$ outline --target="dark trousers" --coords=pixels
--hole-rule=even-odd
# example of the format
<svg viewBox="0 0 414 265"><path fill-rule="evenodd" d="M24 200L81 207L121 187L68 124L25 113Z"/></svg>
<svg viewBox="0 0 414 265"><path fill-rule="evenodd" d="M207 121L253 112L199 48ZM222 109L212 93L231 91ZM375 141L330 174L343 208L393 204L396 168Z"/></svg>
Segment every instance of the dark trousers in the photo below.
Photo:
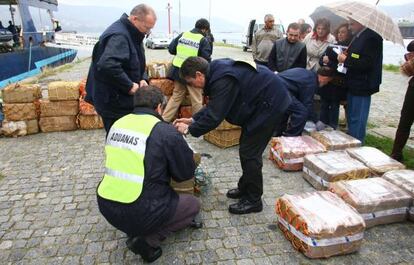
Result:
<svg viewBox="0 0 414 265"><path fill-rule="evenodd" d="M179 194L179 199L176 211L172 219L164 225L156 232L152 234L145 237L145 241L151 246L155 248L160 246L161 242L174 232L178 231L185 228L189 226L192 221L199 212L200 208L200 203L198 199L194 196L189 194Z"/></svg>
<svg viewBox="0 0 414 265"><path fill-rule="evenodd" d="M321 98L321 106L320 121L321 121L326 124L335 129L338 127L339 112L340 102L338 101L332 101Z"/></svg>
<svg viewBox="0 0 414 265"><path fill-rule="evenodd" d="M116 121L124 116L115 117L117 118L111 117L105 117L101 115L103 122L106 133L106 137L107 136L110 130L110 129L115 122Z"/></svg>
<svg viewBox="0 0 414 265"><path fill-rule="evenodd" d="M280 115L270 121L253 135L248 135L242 130L240 141L239 153L242 170L242 175L238 182L238 188L243 195L243 198L253 202L260 200L263 193L263 179L262 170L263 164L262 155L266 147L270 140L273 133L280 125Z"/></svg>
<svg viewBox="0 0 414 265"><path fill-rule="evenodd" d="M283 124L282 124L284 132L282 134L286 136L300 136L302 133L309 115L309 112L305 105L297 99L295 97L291 96L292 102L287 109ZM287 123L289 119L289 123L287 125Z"/></svg>
<svg viewBox="0 0 414 265"><path fill-rule="evenodd" d="M402 159L402 151L409 137L410 133L411 127L414 121L414 78L412 78L407 89L402 109L398 127L395 137L392 153L392 157L398 159Z"/></svg>

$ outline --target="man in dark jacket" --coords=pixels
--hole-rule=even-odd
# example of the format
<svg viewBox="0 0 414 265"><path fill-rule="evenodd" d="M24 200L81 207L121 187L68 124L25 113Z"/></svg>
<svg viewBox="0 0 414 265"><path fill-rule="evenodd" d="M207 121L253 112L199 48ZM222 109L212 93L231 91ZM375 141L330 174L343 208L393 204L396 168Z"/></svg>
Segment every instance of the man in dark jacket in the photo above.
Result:
<svg viewBox="0 0 414 265"><path fill-rule="evenodd" d="M157 88L148 86L142 87L135 93L133 113L125 116L114 123L108 135L105 148L106 154L106 165L105 176L98 186L97 195L99 210L110 224L128 235L127 245L135 254L140 254L145 261L151 262L157 259L161 254L160 242L172 233L189 226L200 208L199 200L191 194L177 194L170 186L171 179L180 182L193 178L195 169L192 151L180 133L171 125L162 121L161 115L165 101L162 92Z"/></svg>
<svg viewBox="0 0 414 265"><path fill-rule="evenodd" d="M262 204L261 197L263 193L262 155L274 131L279 125L282 117L291 102L289 94L279 77L263 65L251 65L247 63L234 61L230 59L223 59L212 61L210 65L205 59L198 57L190 57L183 64L180 71L181 76L191 85L199 89L204 89L204 94L209 97L208 105L195 114L189 119L177 119L174 124L179 131L184 134L189 133L193 136L198 137L214 129L225 119L229 122L242 127L239 151L241 165L243 173L238 183L238 188L232 189L227 192L227 198L240 199L238 203L229 205L229 211L234 214L243 214L262 211Z"/></svg>
<svg viewBox="0 0 414 265"><path fill-rule="evenodd" d="M133 8L129 16L123 14L120 19L107 28L101 36L94 48L86 86L87 94L85 100L93 104L98 112L102 117L105 129L107 133L114 122L118 119L132 112L133 108L133 95L139 87L147 85L145 71L146 63L143 44L143 39L155 25L156 17L154 10L151 7L141 4Z"/></svg>
<svg viewBox="0 0 414 265"><path fill-rule="evenodd" d="M365 27L355 20L350 19L349 24L354 37L346 53L338 54L338 62L343 63L347 70L345 77L346 84L348 88L347 104L347 114L348 134L358 139L363 143L364 141L372 94L379 92L379 87L382 81L383 42L382 37L372 30Z"/></svg>
<svg viewBox="0 0 414 265"><path fill-rule="evenodd" d="M281 126L282 135L287 136L300 136L302 133L307 120L317 121L313 112L313 98L317 88L327 85L332 79L334 74L334 70L328 67L322 67L318 69L317 73L303 68L297 68L289 69L278 74L277 74L281 81L288 90L292 98L292 102L288 108Z"/></svg>
<svg viewBox="0 0 414 265"><path fill-rule="evenodd" d="M300 67L302 68L306 68L307 53L306 49L306 45L300 41L300 25L296 23L292 23L288 25L287 33L287 37L282 39L277 40L274 44L269 57L269 68L273 71L281 72L288 69Z"/></svg>
<svg viewBox="0 0 414 265"><path fill-rule="evenodd" d="M173 40L169 46L169 53L175 56L172 63L172 68L168 78L174 80L174 90L172 95L168 102L167 106L163 115L163 119L168 122L170 122L174 120L178 110L187 93L189 94L192 108L192 113L194 114L202 108L203 95L201 90L191 87L179 78L179 70L184 60L191 56L200 56L209 61L211 60L212 49L210 36L208 35L210 32L210 24L208 20L201 18L195 24L195 28L188 32L185 32L179 35Z"/></svg>

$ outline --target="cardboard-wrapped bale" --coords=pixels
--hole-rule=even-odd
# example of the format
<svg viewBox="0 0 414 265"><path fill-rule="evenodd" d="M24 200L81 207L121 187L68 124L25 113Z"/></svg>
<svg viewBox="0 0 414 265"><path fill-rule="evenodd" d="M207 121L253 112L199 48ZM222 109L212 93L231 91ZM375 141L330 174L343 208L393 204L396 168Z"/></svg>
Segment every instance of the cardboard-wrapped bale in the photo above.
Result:
<svg viewBox="0 0 414 265"><path fill-rule="evenodd" d="M385 224L404 221L407 219L407 211L411 205L412 199L409 194L397 186L380 177L373 178L363 179L358 180L342 181L331 183L329 189L343 199L347 203L354 207L361 215L365 220L367 228L377 225Z"/></svg>
<svg viewBox="0 0 414 265"><path fill-rule="evenodd" d="M239 126L233 125L226 121L223 121L217 128L207 133L203 136L204 140L205 140L219 147L224 148L234 146L239 144L240 137L241 133L241 129Z"/></svg>
<svg viewBox="0 0 414 265"><path fill-rule="evenodd" d="M370 176L370 169L356 159L350 157L345 151L329 151L331 152L306 155L304 158L303 173L303 177L314 187L319 190L327 189L330 183L342 180L361 179L366 178Z"/></svg>
<svg viewBox="0 0 414 265"><path fill-rule="evenodd" d="M16 83L10 85L3 89L2 93L3 95L3 99L4 103L31 103L37 99L41 98L41 90L40 85L34 84L24 84Z"/></svg>
<svg viewBox="0 0 414 265"><path fill-rule="evenodd" d="M166 78L170 70L172 64L169 62L152 62L147 64L149 78L155 78L157 79L162 78Z"/></svg>
<svg viewBox="0 0 414 265"><path fill-rule="evenodd" d="M76 120L76 116L61 116L57 117L44 117L40 118L39 123L40 130L43 132L54 132L67 131L76 130L77 128Z"/></svg>
<svg viewBox="0 0 414 265"><path fill-rule="evenodd" d="M79 103L77 100L63 101L57 101L41 100L40 103L40 117L47 117L68 116L74 116L78 114L79 110Z"/></svg>
<svg viewBox="0 0 414 265"><path fill-rule="evenodd" d="M2 124L2 132L5 136L12 137L22 136L26 135L35 134L39 132L38 122L35 118L34 120L20 121L10 121L4 120Z"/></svg>
<svg viewBox="0 0 414 265"><path fill-rule="evenodd" d="M88 103L82 98L80 98L79 101L79 113L82 115L92 115L90 116L98 115L93 105Z"/></svg>
<svg viewBox="0 0 414 265"><path fill-rule="evenodd" d="M178 114L178 118L191 118L192 116L192 107L190 106L180 106Z"/></svg>
<svg viewBox="0 0 414 265"><path fill-rule="evenodd" d="M407 192L414 200L414 171L412 170L393 170L395 171L390 171L384 174L382 177L388 181L396 185ZM414 207L412 207L409 212L409 217L408 215L409 220L414 221Z"/></svg>
<svg viewBox="0 0 414 265"><path fill-rule="evenodd" d="M320 131L317 131L311 132L311 136L323 144L326 148L326 149L331 151L338 150L342 150L348 148L354 147L358 147L362 144L361 143L360 141L338 130L324 130Z"/></svg>
<svg viewBox="0 0 414 265"><path fill-rule="evenodd" d="M38 120L36 119L32 120L29 120L25 121L27 128L27 134L29 135L39 133L39 129Z"/></svg>
<svg viewBox="0 0 414 265"><path fill-rule="evenodd" d="M167 96L171 96L173 93L174 87L174 83L172 80L166 79L150 79L149 84L150 85L160 88L164 95Z"/></svg>
<svg viewBox="0 0 414 265"><path fill-rule="evenodd" d="M88 130L91 129L100 129L104 127L102 119L99 115L79 115L78 118L78 124L80 129Z"/></svg>
<svg viewBox="0 0 414 265"><path fill-rule="evenodd" d="M178 193L193 194L194 194L195 181L193 177L192 179L180 182L177 182L172 179L171 180L170 184L173 189Z"/></svg>
<svg viewBox="0 0 414 265"><path fill-rule="evenodd" d="M79 97L79 82L56 81L55 81L48 84L48 99L51 101L60 101L73 100L77 100Z"/></svg>
<svg viewBox="0 0 414 265"><path fill-rule="evenodd" d="M325 258L330 256L347 254L356 251L360 248L363 238L365 227L365 223L362 217L350 206L335 194L327 191L322 191L295 195L284 195L276 201L276 212L278 219L278 225L288 240L292 243L293 247L305 255L310 258Z"/></svg>
<svg viewBox="0 0 414 265"><path fill-rule="evenodd" d="M393 159L376 148L364 146L365 147L351 148L346 150L350 156L360 161L370 168L375 175L380 176L384 174L385 172L393 170L404 169L405 167L403 164Z"/></svg>
<svg viewBox="0 0 414 265"><path fill-rule="evenodd" d="M326 151L326 148L320 143L311 137L309 136L300 136L296 137L273 137L270 144L270 159L275 162L276 165L283 170L290 171L298 171L302 170L303 166L303 159L306 154L312 154L324 152Z"/></svg>
<svg viewBox="0 0 414 265"><path fill-rule="evenodd" d="M3 104L3 108L5 119L9 121L17 121L30 120L37 119L36 109L34 103L14 103L10 104Z"/></svg>

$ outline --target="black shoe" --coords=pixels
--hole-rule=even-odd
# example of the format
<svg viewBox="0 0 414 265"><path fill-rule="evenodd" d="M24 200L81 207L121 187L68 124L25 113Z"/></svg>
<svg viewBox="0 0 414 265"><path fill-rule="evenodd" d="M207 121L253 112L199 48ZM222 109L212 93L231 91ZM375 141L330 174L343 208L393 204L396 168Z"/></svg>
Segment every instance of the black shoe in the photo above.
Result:
<svg viewBox="0 0 414 265"><path fill-rule="evenodd" d="M233 199L240 199L242 197L242 193L241 192L238 188L233 188L235 189L230 189L226 194L227 197Z"/></svg>
<svg viewBox="0 0 414 265"><path fill-rule="evenodd" d="M261 200L259 200L256 202L251 202L246 199L241 199L240 201L234 204L231 204L229 207L229 212L233 214L246 214L256 212L261 212L263 209L263 205Z"/></svg>
<svg viewBox="0 0 414 265"><path fill-rule="evenodd" d="M133 253L141 255L142 259L147 262L149 263L153 262L159 258L162 254L162 250L160 247L154 248L149 245L143 238L139 237L129 237L127 241L126 242L128 249L130 249Z"/></svg>

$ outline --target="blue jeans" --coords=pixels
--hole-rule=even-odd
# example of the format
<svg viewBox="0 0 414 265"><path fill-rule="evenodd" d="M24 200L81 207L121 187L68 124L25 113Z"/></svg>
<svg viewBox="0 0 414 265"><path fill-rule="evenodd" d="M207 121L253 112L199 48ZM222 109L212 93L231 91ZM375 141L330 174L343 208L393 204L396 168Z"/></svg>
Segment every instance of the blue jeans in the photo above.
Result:
<svg viewBox="0 0 414 265"><path fill-rule="evenodd" d="M348 130L348 134L361 141L363 145L366 133L366 129L369 113L371 100L371 96L358 96L352 95L348 93L347 100L348 105L347 106L347 114Z"/></svg>
<svg viewBox="0 0 414 265"><path fill-rule="evenodd" d="M338 127L338 123L339 113L340 102L338 101L332 101L326 100L322 98L321 101L321 107L320 120L324 123L335 129Z"/></svg>

